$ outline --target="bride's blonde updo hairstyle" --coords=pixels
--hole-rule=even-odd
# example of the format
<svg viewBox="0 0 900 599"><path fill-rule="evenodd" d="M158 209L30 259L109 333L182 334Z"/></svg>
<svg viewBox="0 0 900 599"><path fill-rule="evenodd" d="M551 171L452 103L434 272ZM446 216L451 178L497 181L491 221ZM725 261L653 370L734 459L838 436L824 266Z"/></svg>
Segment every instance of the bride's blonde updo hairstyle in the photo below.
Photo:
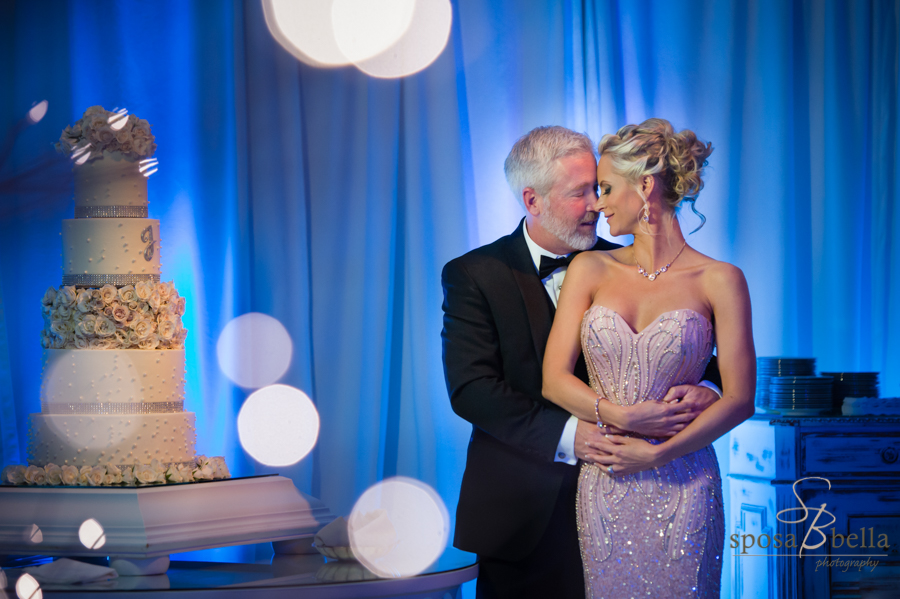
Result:
<svg viewBox="0 0 900 599"><path fill-rule="evenodd" d="M663 202L674 211L685 200L691 202L691 208L701 219L700 229L707 219L694 208L696 197L704 186L702 175L709 156L713 152L712 143L702 143L692 131L686 130L676 133L670 122L660 118L651 118L637 125L625 125L615 134L604 134L598 147L601 156L609 156L614 171L636 186L645 175L654 175L661 186Z"/></svg>

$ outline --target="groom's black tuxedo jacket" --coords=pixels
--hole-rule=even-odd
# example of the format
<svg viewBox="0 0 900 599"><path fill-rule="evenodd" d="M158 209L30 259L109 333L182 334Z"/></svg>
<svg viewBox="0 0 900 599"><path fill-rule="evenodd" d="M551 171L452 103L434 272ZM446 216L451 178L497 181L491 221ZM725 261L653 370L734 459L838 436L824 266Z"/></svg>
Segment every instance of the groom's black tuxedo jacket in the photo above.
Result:
<svg viewBox="0 0 900 599"><path fill-rule="evenodd" d="M535 269L520 225L513 233L451 261L443 269L444 304L443 357L446 382L454 411L473 425L458 507L454 545L482 556L519 560L534 549L545 529L552 512L565 474L575 467L553 461L569 413L542 397L542 361L555 309ZM600 239L594 249L605 250L619 246ZM575 373L588 380L582 358Z"/></svg>
<svg viewBox="0 0 900 599"><path fill-rule="evenodd" d="M542 397L542 363L555 309L535 269L521 225L512 233L449 262L441 272L444 295L443 359L446 383L454 412L473 424L458 506L454 545L485 557L518 560L529 554L541 539L551 515L564 478L572 479L572 465L553 461L569 413ZM600 238L593 249L606 250L621 247ZM587 383L586 369L582 356L574 372Z"/></svg>

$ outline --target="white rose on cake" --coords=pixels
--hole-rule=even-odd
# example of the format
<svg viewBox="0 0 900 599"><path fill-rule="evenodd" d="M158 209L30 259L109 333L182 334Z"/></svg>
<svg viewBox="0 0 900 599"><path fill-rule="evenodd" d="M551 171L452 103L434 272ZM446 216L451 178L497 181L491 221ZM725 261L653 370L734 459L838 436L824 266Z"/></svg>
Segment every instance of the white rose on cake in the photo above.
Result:
<svg viewBox="0 0 900 599"><path fill-rule="evenodd" d="M150 295L147 300L150 307L153 311L158 311L162 302L162 299L158 291L159 290L154 290Z"/></svg>
<svg viewBox="0 0 900 599"><path fill-rule="evenodd" d="M76 298L76 306L77 310L83 313L89 313L92 309L91 302L92 304L92 295L90 291L86 289L82 289L84 290L79 291Z"/></svg>
<svg viewBox="0 0 900 599"><path fill-rule="evenodd" d="M88 475L88 484L91 486L100 486L104 484L106 480L106 468L102 466L95 466L91 468L91 471Z"/></svg>
<svg viewBox="0 0 900 599"><path fill-rule="evenodd" d="M173 301L174 311L178 316L183 316L185 312L186 308L186 301L184 297L179 297L174 303Z"/></svg>
<svg viewBox="0 0 900 599"><path fill-rule="evenodd" d="M115 286L108 284L99 289L100 297L104 304L108 305L118 297L118 292Z"/></svg>
<svg viewBox="0 0 900 599"><path fill-rule="evenodd" d="M79 469L78 473L77 484L80 486L90 486L89 478L92 471L92 467L88 465L84 465Z"/></svg>
<svg viewBox="0 0 900 599"><path fill-rule="evenodd" d="M165 473L166 480L170 483L180 483L185 482L184 477L181 470L174 464L171 464Z"/></svg>
<svg viewBox="0 0 900 599"><path fill-rule="evenodd" d="M47 481L46 473L44 469L30 464L25 470L24 478L26 483L30 485L44 485Z"/></svg>
<svg viewBox="0 0 900 599"><path fill-rule="evenodd" d="M154 285L148 282L144 281L139 281L135 286L135 292L138 299L145 301L147 300L154 289Z"/></svg>
<svg viewBox="0 0 900 599"><path fill-rule="evenodd" d="M213 468L206 456L202 455L196 457L196 467L191 471L195 480L213 480L214 472Z"/></svg>
<svg viewBox="0 0 900 599"><path fill-rule="evenodd" d="M43 349L50 349L52 346L52 334L45 329L40 332L41 345Z"/></svg>
<svg viewBox="0 0 900 599"><path fill-rule="evenodd" d="M64 338L75 332L74 324L68 320L53 320L50 329L54 334Z"/></svg>
<svg viewBox="0 0 900 599"><path fill-rule="evenodd" d="M96 334L102 337L110 337L115 334L116 326L113 320L104 315L97 317L95 328L96 328Z"/></svg>
<svg viewBox="0 0 900 599"><path fill-rule="evenodd" d="M168 301L170 293L170 286L166 283L161 282L156 284L156 290L159 295L161 302Z"/></svg>
<svg viewBox="0 0 900 599"><path fill-rule="evenodd" d="M61 468L61 478L62 484L70 486L74 486L78 483L79 475L79 470L75 466L67 465L63 465Z"/></svg>
<svg viewBox="0 0 900 599"><path fill-rule="evenodd" d="M130 285L126 285L118 290L118 295L121 301L127 304L129 302L137 300L136 290L134 286Z"/></svg>
<svg viewBox="0 0 900 599"><path fill-rule="evenodd" d="M62 286L57 295L57 299L61 305L65 305L71 308L75 304L77 295L75 286Z"/></svg>
<svg viewBox="0 0 900 599"><path fill-rule="evenodd" d="M112 464L108 464L106 468L106 478L104 484L108 485L119 484L123 483L123 475L121 470L116 466Z"/></svg>
<svg viewBox="0 0 900 599"><path fill-rule="evenodd" d="M159 346L160 342L160 337L155 333L153 333L148 336L140 340L138 344L138 348L144 350L151 350L155 349Z"/></svg>
<svg viewBox="0 0 900 599"><path fill-rule="evenodd" d="M210 463L213 467L215 479L225 479L230 478L230 473L226 465L224 457L218 456L210 459Z"/></svg>
<svg viewBox="0 0 900 599"><path fill-rule="evenodd" d="M48 463L44 468L47 475L47 480L48 484L53 485L58 485L62 484L62 469L57 465L52 463Z"/></svg>
<svg viewBox="0 0 900 599"><path fill-rule="evenodd" d="M117 329L115 335L115 343L116 347L121 348L127 348L129 344L128 341L128 331L124 329Z"/></svg>
<svg viewBox="0 0 900 599"><path fill-rule="evenodd" d="M131 313L127 306L116 302L111 304L112 310L112 317L116 322L121 323L125 323L128 319Z"/></svg>
<svg viewBox="0 0 900 599"><path fill-rule="evenodd" d="M141 484L152 484L158 482L158 475L156 470L151 464L135 464L134 469L134 477L137 482Z"/></svg>
<svg viewBox="0 0 900 599"><path fill-rule="evenodd" d="M145 339L155 332L155 324L149 319L142 318L141 320L135 320L132 325L132 329L139 339Z"/></svg>
<svg viewBox="0 0 900 599"><path fill-rule="evenodd" d="M21 465L11 465L4 468L2 472L2 481L6 483L15 484L23 484L25 481L25 474L26 468Z"/></svg>
<svg viewBox="0 0 900 599"><path fill-rule="evenodd" d="M177 331L176 326L172 321L166 319L161 321L158 326L158 334L161 339L165 341L171 341L174 337Z"/></svg>
<svg viewBox="0 0 900 599"><path fill-rule="evenodd" d="M121 474L123 483L131 485L135 484L134 467L125 465L121 467Z"/></svg>
<svg viewBox="0 0 900 599"><path fill-rule="evenodd" d="M42 306L53 306L57 295L57 288L50 286L46 291L41 301Z"/></svg>
<svg viewBox="0 0 900 599"><path fill-rule="evenodd" d="M185 483L186 482L193 482L194 480L192 469L190 466L178 465L178 470Z"/></svg>
<svg viewBox="0 0 900 599"><path fill-rule="evenodd" d="M96 334L96 327L97 317L92 314L86 314L77 325L76 332L84 336L92 336Z"/></svg>
<svg viewBox="0 0 900 599"><path fill-rule="evenodd" d="M60 303L59 305L54 308L51 314L51 318L55 320L68 320L71 316L73 311L73 307L69 305Z"/></svg>

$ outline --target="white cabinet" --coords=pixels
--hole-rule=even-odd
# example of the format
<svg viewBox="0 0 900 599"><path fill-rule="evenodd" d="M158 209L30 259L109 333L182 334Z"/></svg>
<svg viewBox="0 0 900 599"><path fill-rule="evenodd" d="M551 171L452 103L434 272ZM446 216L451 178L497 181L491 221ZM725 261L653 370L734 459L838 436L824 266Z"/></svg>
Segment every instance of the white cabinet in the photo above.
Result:
<svg viewBox="0 0 900 599"><path fill-rule="evenodd" d="M731 589L723 589L723 595L738 598L813 598L900 597L900 417L785 417L770 415L754 417L732 431L729 453L730 505L726 530L724 566L731 571Z"/></svg>

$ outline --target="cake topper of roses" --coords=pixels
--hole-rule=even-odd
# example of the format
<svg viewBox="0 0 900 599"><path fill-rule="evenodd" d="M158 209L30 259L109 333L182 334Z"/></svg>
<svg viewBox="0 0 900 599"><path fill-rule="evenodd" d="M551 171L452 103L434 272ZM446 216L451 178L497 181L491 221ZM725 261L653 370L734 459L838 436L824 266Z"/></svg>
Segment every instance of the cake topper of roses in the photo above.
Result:
<svg viewBox="0 0 900 599"><path fill-rule="evenodd" d="M62 131L59 142L54 144L57 151L73 158L85 156L86 160L77 160L78 165L101 157L104 151L111 153L118 152L127 160L136 161L152 157L157 147L148 122L131 114L125 116L124 111L116 112L107 111L100 106L92 106L86 110L82 118Z"/></svg>

